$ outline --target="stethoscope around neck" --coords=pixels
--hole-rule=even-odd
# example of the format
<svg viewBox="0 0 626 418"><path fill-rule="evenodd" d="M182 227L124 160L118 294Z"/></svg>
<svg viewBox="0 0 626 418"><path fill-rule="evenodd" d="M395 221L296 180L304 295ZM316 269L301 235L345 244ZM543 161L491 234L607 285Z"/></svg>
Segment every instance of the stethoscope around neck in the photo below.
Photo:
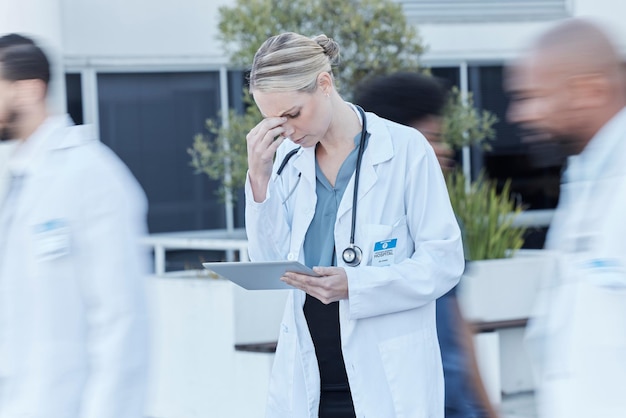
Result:
<svg viewBox="0 0 626 418"><path fill-rule="evenodd" d="M343 250L342 255L342 259L347 266L354 267L360 265L362 258L362 249L355 244L356 214L358 195L358 187L360 174L360 170L367 136L367 123L364 110L359 106L355 105L361 117L362 123L362 127L356 164L352 208L351 228L350 241L348 247ZM298 152L300 148L296 148L288 153L284 158L277 171L277 175L281 174L290 158Z"/></svg>

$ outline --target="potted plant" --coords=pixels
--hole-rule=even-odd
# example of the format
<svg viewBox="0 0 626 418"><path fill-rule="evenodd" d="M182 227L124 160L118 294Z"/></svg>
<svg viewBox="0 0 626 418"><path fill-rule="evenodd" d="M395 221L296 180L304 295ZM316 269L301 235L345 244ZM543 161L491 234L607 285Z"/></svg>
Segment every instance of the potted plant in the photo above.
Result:
<svg viewBox="0 0 626 418"><path fill-rule="evenodd" d="M510 180L506 181L502 189L498 190L495 181L486 179L482 173L475 181L471 182L469 190L465 189L465 179L462 172L451 172L446 178L451 202L463 230L466 258L469 262L459 288L459 298L466 318L475 322L489 322L518 320L528 318L532 307L538 284L537 257L519 257L517 251L523 246L525 227L514 225L515 217L521 213L524 208L510 196Z"/></svg>
<svg viewBox="0 0 626 418"><path fill-rule="evenodd" d="M483 171L473 182L460 168L445 174L452 206L462 227L466 259L470 261L459 287L459 298L465 317L474 322L489 322L519 320L529 318L540 277L539 268L545 264L545 258L535 252L531 257L518 252L524 242L525 227L516 225L515 219L523 210L522 205L511 195L510 180L505 181L500 189L496 181L488 179ZM464 99L458 90L453 89L444 112L442 131L444 139L449 146L456 150L477 146L489 149L489 141L495 137L493 127L498 119L488 111L480 111L474 107L471 94Z"/></svg>

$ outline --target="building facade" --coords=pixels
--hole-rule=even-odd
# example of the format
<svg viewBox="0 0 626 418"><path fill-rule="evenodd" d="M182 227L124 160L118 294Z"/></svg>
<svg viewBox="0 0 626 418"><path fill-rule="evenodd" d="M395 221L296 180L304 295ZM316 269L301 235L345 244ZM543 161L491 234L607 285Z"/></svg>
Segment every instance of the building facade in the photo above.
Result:
<svg viewBox="0 0 626 418"><path fill-rule="evenodd" d="M123 0L0 0L0 22L4 32L19 31L37 36L53 54L56 72L52 100L57 110L67 110L77 123L90 123L97 126L102 141L108 145L127 163L146 191L150 202L149 224L151 232L190 230L244 226L242 204L236 205L234 219L229 219L223 204L216 196L217 183L192 172L187 151L196 133L203 132L206 118L215 118L230 107L241 108L240 93L244 85L243 71L230 66L217 36L218 7L235 3L229 0ZM472 92L476 105L494 112L500 120L496 126L497 137L488 153L476 148L471 153L471 171L475 176L483 167L493 179L513 178L513 189L529 209L550 209L556 205L560 162L550 149L529 146L521 141L515 128L506 123L507 98L502 89L503 67L539 32L559 19L570 16L586 16L601 19L614 34L622 48L626 42L626 28L618 20L626 11L626 4L615 0L503 0L499 1L435 0L397 0L402 4L409 21L417 26L427 50L421 60L434 74L445 78L465 92Z"/></svg>

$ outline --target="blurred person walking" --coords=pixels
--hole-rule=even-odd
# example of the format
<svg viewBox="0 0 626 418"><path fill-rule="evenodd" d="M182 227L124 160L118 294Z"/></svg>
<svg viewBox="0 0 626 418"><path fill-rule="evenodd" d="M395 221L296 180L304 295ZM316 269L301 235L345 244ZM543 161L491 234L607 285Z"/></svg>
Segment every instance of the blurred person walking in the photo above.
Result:
<svg viewBox="0 0 626 418"><path fill-rule="evenodd" d="M8 170L8 160L13 151L13 147L17 145L17 140L5 137L8 133L2 126L0 121L0 202L5 195L10 177ZM17 34L10 34L0 37L0 50L5 47L23 44L33 44L32 40Z"/></svg>
<svg viewBox="0 0 626 418"><path fill-rule="evenodd" d="M447 92L442 82L437 78L414 72L399 72L378 76L360 83L354 93L354 103L383 118L415 128L423 134L433 148L443 170L450 170L454 165L453 152L443 141L441 133L442 116L447 97ZM478 418L497 417L496 413L488 398L480 376L474 353L471 328L462 316L455 287L436 301L436 323L443 364L445 389L445 418Z"/></svg>
<svg viewBox="0 0 626 418"><path fill-rule="evenodd" d="M0 418L138 418L143 416L147 358L147 320L143 278L147 259L137 240L145 231L146 202L143 192L129 171L111 151L101 144L87 126L74 126L68 116L51 116L45 106L51 67L46 54L29 38L13 34L0 38L0 137L18 140L4 168L5 193L0 198Z"/></svg>
<svg viewBox="0 0 626 418"><path fill-rule="evenodd" d="M557 141L570 155L563 176L559 203L545 246L558 256L558 270L552 281L543 288L538 300L536 317L529 324L527 338L531 353L538 365L538 405L541 418L626 418L625 378L626 374L626 224L623 220L626 208L626 88L620 55L609 36L596 24L582 19L564 20L540 36L526 53L509 68L505 83L512 99L508 114L509 119L525 128L531 140Z"/></svg>

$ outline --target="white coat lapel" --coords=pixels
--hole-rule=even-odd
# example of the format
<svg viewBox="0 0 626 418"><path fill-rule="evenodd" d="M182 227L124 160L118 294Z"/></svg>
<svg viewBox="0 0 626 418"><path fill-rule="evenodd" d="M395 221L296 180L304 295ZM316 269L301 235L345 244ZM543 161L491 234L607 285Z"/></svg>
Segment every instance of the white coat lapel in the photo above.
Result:
<svg viewBox="0 0 626 418"><path fill-rule="evenodd" d="M368 144L364 154L361 166L360 173L357 202L360 202L370 191L374 186L378 178L376 172L375 166L388 160L393 157L393 147L389 132L384 123L380 118L370 113L366 113L367 121L368 125L367 129L369 134ZM354 173L345 191L338 210L337 219L338 219L350 212L352 208L354 189L354 181L355 177Z"/></svg>
<svg viewBox="0 0 626 418"><path fill-rule="evenodd" d="M315 162L315 149L312 147L303 149L294 157L293 167L300 174L301 178L296 191L296 197L292 225L292 231L290 247L290 253L297 254L297 258L303 261L300 253L306 233L314 215L317 200L316 189Z"/></svg>
<svg viewBox="0 0 626 418"><path fill-rule="evenodd" d="M0 207L2 206L5 196L8 191L8 187L10 176L8 165L9 158L11 154L14 150L16 145L17 145L17 141L9 141L7 142L0 143Z"/></svg>
<svg viewBox="0 0 626 418"><path fill-rule="evenodd" d="M315 147L301 149L294 157L293 165L296 170L301 174L301 180L311 185L314 190L316 183L315 160Z"/></svg>
<svg viewBox="0 0 626 418"><path fill-rule="evenodd" d="M51 117L40 129L46 129L37 140L41 142L32 156L21 169L24 174L22 188L16 210L15 220L27 215L30 211L41 208L41 202L47 201L47 195L53 188L53 183L57 178L54 173L58 167L51 163L51 156L57 150L78 145L81 140L81 136L66 116Z"/></svg>
<svg viewBox="0 0 626 418"><path fill-rule="evenodd" d="M36 164L38 165L36 170L29 170L24 176L22 180L22 185L17 202L15 217L16 221L24 217L27 217L31 211L37 209L41 210L41 206L42 202L46 202L50 199L47 195L54 187L53 183L56 178L46 162L45 157L50 153L49 149L44 155L38 155Z"/></svg>

